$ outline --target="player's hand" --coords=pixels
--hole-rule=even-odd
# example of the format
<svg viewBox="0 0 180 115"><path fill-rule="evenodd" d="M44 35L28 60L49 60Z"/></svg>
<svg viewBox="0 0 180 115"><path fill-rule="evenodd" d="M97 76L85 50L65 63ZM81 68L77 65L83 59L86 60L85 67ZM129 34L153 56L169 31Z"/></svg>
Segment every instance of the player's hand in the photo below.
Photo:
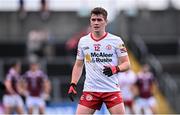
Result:
<svg viewBox="0 0 180 115"><path fill-rule="evenodd" d="M70 86L68 93L68 95L72 102L73 100L74 102L74 98L77 94L76 88L76 84L75 83L71 83Z"/></svg>
<svg viewBox="0 0 180 115"><path fill-rule="evenodd" d="M118 73L120 70L118 66L104 66L103 73L104 74L108 76L109 77L113 75L114 74Z"/></svg>

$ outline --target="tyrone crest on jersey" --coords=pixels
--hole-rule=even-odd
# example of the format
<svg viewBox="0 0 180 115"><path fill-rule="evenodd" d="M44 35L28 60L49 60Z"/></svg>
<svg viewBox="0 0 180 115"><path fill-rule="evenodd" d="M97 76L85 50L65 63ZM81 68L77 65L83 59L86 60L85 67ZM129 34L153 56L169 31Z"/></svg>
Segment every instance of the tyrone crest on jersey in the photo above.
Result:
<svg viewBox="0 0 180 115"><path fill-rule="evenodd" d="M106 47L107 50L111 50L112 48L112 47L109 43Z"/></svg>

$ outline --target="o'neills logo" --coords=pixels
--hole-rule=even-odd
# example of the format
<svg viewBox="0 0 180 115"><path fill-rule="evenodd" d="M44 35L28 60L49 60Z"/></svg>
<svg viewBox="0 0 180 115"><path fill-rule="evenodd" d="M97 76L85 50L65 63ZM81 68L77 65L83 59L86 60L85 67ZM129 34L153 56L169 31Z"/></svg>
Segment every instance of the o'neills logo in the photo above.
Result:
<svg viewBox="0 0 180 115"><path fill-rule="evenodd" d="M91 57L112 57L113 54L109 54L102 52L98 53L95 52L91 53Z"/></svg>

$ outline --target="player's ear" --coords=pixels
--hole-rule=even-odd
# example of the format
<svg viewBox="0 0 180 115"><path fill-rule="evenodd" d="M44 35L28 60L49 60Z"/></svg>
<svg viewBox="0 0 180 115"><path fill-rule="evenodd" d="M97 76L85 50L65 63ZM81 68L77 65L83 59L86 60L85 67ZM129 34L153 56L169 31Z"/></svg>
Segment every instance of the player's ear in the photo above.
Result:
<svg viewBox="0 0 180 115"><path fill-rule="evenodd" d="M106 23L106 27L108 23L108 22L107 18L105 21Z"/></svg>

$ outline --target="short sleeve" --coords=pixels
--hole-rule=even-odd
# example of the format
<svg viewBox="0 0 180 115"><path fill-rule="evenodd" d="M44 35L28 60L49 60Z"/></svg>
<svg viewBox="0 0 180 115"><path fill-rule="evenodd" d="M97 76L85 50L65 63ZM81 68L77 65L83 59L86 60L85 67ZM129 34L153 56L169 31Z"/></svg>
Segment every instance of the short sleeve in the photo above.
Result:
<svg viewBox="0 0 180 115"><path fill-rule="evenodd" d="M116 52L119 58L120 57L128 55L127 52L127 50L124 43L121 39L118 39L116 48Z"/></svg>
<svg viewBox="0 0 180 115"><path fill-rule="evenodd" d="M43 72L42 71L42 75L44 80L48 80L49 79L47 74Z"/></svg>
<svg viewBox="0 0 180 115"><path fill-rule="evenodd" d="M12 80L12 76L9 72L6 76L6 80Z"/></svg>
<svg viewBox="0 0 180 115"><path fill-rule="evenodd" d="M77 53L76 59L81 60L85 59L84 58L84 56L82 46L82 41L81 38L78 44Z"/></svg>

